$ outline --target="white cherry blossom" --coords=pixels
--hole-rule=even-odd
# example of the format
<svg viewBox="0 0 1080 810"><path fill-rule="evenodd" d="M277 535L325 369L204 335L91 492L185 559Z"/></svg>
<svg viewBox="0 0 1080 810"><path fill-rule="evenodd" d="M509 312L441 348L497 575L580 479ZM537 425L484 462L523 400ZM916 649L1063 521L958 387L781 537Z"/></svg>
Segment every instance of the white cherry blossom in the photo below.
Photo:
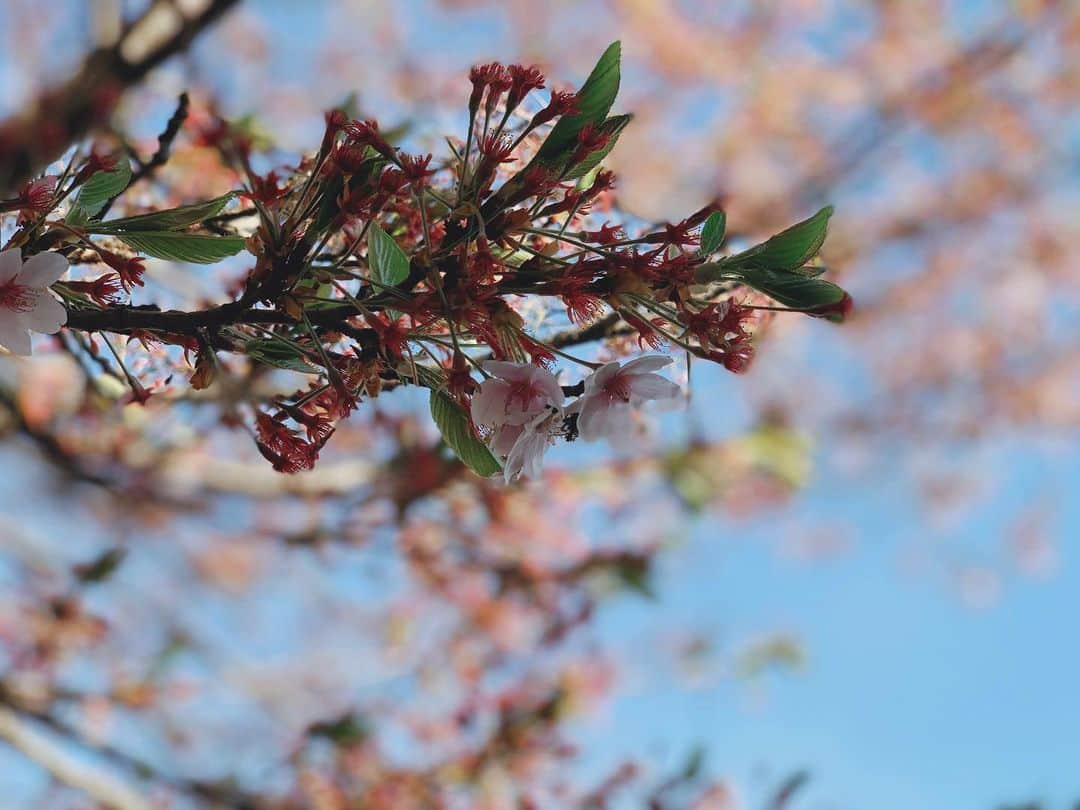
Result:
<svg viewBox="0 0 1080 810"><path fill-rule="evenodd" d="M548 406L529 422L521 426L504 426L501 431L518 431L517 435L504 459L504 479L507 484L520 477L534 478L539 476L542 470L543 456L561 432L565 416L561 407Z"/></svg>
<svg viewBox="0 0 1080 810"><path fill-rule="evenodd" d="M473 420L479 425L495 429L508 425L523 425L533 420L537 415L551 407L562 409L564 398L562 389L555 377L548 371L535 365L501 361L487 361L481 367L492 376L483 382L472 401L471 409Z"/></svg>
<svg viewBox="0 0 1080 810"><path fill-rule="evenodd" d="M492 431L488 447L504 462L504 478L508 483L522 476L534 477L540 474L544 454L562 428L564 393L554 375L538 366L502 361L487 361L482 368L493 376L483 382L472 401L471 410L474 422Z"/></svg>
<svg viewBox="0 0 1080 810"><path fill-rule="evenodd" d="M672 363L671 357L652 355L638 358L622 365L617 361L606 364L585 379L584 393L568 410L578 413L578 430L582 440L591 441L602 438L617 441L633 434L633 409L645 401L670 399L679 395L680 387L654 371Z"/></svg>
<svg viewBox="0 0 1080 810"><path fill-rule="evenodd" d="M30 355L32 351L30 331L48 334L56 333L66 323L67 313L63 305L49 293L48 287L60 279L68 268L68 261L63 255L53 252L45 252L34 255L24 262L17 247L0 252L0 344L14 355Z"/></svg>

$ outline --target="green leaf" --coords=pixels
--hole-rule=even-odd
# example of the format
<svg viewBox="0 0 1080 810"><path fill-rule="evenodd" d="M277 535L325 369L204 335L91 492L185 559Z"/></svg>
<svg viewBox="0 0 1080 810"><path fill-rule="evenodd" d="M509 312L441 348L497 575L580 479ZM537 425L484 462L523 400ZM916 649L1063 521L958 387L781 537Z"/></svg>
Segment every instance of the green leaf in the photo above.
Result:
<svg viewBox="0 0 1080 810"><path fill-rule="evenodd" d="M621 44L617 40L607 48L577 94L578 102L578 113L562 117L554 126L537 153L537 159L546 162L557 161L574 146L579 132L589 123L598 124L604 121L617 95L620 83Z"/></svg>
<svg viewBox="0 0 1080 810"><path fill-rule="evenodd" d="M455 453L462 462L479 476L488 477L501 472L501 466L486 446L474 435L467 415L453 399L443 391L432 389L430 397L430 408L433 419L438 427L444 441Z"/></svg>
<svg viewBox="0 0 1080 810"><path fill-rule="evenodd" d="M93 233L112 234L135 231L173 231L180 230L218 215L235 196L233 191L219 197L206 201L161 211L96 223L89 230Z"/></svg>
<svg viewBox="0 0 1080 810"><path fill-rule="evenodd" d="M842 288L830 282L797 273L763 269L738 271L735 275L745 284L767 295L786 306L805 310L828 309L841 303L847 294Z"/></svg>
<svg viewBox="0 0 1080 810"><path fill-rule="evenodd" d="M203 264L211 264L235 254L244 248L245 240L240 237L226 237L171 231L137 231L116 234L118 238L135 250L146 255L162 259Z"/></svg>
<svg viewBox="0 0 1080 810"><path fill-rule="evenodd" d="M322 737L339 746L353 746L361 744L370 737L370 728L363 718L350 712L332 721L314 723L308 727L307 734L312 737Z"/></svg>
<svg viewBox="0 0 1080 810"><path fill-rule="evenodd" d="M244 352L255 361L278 368L304 373L318 373L319 369L304 361L296 348L283 341L270 339L250 340L244 344Z"/></svg>
<svg viewBox="0 0 1080 810"><path fill-rule="evenodd" d="M826 206L811 217L775 235L763 243L740 253L723 259L720 263L725 266L750 269L762 269L793 270L799 268L816 255L825 241L828 222L834 210L832 206Z"/></svg>
<svg viewBox="0 0 1080 810"><path fill-rule="evenodd" d="M590 154L579 163L574 166L566 175L567 179L576 179L586 175L600 164L613 149L622 131L633 118L630 114L609 117L598 129L609 136L609 140L603 148Z"/></svg>
<svg viewBox="0 0 1080 810"><path fill-rule="evenodd" d="M651 581L651 572L648 560L644 557L628 556L616 563L614 572L621 584L630 590L650 600L655 601L657 597Z"/></svg>
<svg viewBox="0 0 1080 810"><path fill-rule="evenodd" d="M409 275L410 261L406 253L400 248L395 240L374 222L369 226L368 243L368 261L375 281L386 286L395 286L405 280Z"/></svg>
<svg viewBox="0 0 1080 810"><path fill-rule="evenodd" d="M710 255L718 250L724 238L726 226L726 214L721 211L713 211L705 221L701 233L699 255L706 256Z"/></svg>
<svg viewBox="0 0 1080 810"><path fill-rule="evenodd" d="M110 199L114 198L125 190L130 182L132 174L129 161L126 156L122 155L118 157L116 168L110 171L97 171L81 186L73 207L79 209L88 217L92 217L98 213Z"/></svg>
<svg viewBox="0 0 1080 810"><path fill-rule="evenodd" d="M126 551L120 547L114 547L106 550L88 563L74 566L73 572L78 580L84 584L88 584L102 582L109 578L118 568L126 555Z"/></svg>

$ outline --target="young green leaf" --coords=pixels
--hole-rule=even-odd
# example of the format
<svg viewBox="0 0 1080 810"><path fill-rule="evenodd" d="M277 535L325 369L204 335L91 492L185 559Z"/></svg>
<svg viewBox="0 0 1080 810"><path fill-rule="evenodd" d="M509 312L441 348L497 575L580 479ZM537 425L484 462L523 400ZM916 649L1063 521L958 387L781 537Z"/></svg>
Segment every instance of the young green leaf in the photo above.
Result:
<svg viewBox="0 0 1080 810"><path fill-rule="evenodd" d="M488 448L473 434L468 417L453 399L443 391L432 389L430 396L430 408L433 419L438 427L444 441L455 453L462 462L479 476L489 477L500 472L501 467Z"/></svg>
<svg viewBox="0 0 1080 810"><path fill-rule="evenodd" d="M93 224L89 230L93 233L110 234L137 231L178 231L218 215L235 196L233 191L210 200L160 211Z"/></svg>
<svg viewBox="0 0 1080 810"><path fill-rule="evenodd" d="M72 210L78 208L88 218L96 215L108 201L123 192L127 187L131 179L132 174L129 161L126 156L120 155L115 168L109 171L97 171L81 186Z"/></svg>
<svg viewBox="0 0 1080 810"><path fill-rule="evenodd" d="M136 251L155 258L201 264L211 264L235 254L244 248L245 240L240 237L224 237L173 231L137 231L120 233L116 236Z"/></svg>
<svg viewBox="0 0 1080 810"><path fill-rule="evenodd" d="M726 226L726 214L721 211L713 211L706 220L702 228L699 255L706 256L710 255L718 250L724 238Z"/></svg>
<svg viewBox="0 0 1080 810"><path fill-rule="evenodd" d="M579 132L589 123L598 124L604 121L617 95L620 83L621 43L615 40L605 51L577 94L578 110L575 114L562 117L554 126L537 153L537 159L543 162L558 162L574 146Z"/></svg>
<svg viewBox="0 0 1080 810"><path fill-rule="evenodd" d="M831 282L797 273L765 269L746 269L733 274L745 284L769 296L785 306L806 310L821 310L830 311L842 303L847 297L847 293L841 288Z"/></svg>
<svg viewBox="0 0 1080 810"><path fill-rule="evenodd" d="M249 340L244 345L244 352L255 361L278 368L305 373L318 373L318 369L306 362L296 348L283 341L268 339Z"/></svg>
<svg viewBox="0 0 1080 810"><path fill-rule="evenodd" d="M394 286L408 278L410 263L409 258L392 237L373 221L369 227L368 242L368 261L375 281L386 286Z"/></svg>
<svg viewBox="0 0 1080 810"><path fill-rule="evenodd" d="M825 240L828 222L833 212L832 206L826 206L811 217L773 236L765 242L740 253L721 260L721 265L743 269L786 270L795 270L803 265L817 254Z"/></svg>
<svg viewBox="0 0 1080 810"><path fill-rule="evenodd" d="M629 114L610 117L599 126L601 132L609 136L609 140L604 147L590 154L568 171L566 175L566 179L576 179L586 175L600 164L613 149L622 131L633 117Z"/></svg>

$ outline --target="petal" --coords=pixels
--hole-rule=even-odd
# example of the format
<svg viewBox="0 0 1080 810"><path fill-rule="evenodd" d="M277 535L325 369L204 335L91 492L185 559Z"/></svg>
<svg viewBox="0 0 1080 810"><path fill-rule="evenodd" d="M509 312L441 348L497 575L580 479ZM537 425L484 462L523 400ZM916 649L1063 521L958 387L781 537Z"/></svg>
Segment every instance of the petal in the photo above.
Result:
<svg viewBox="0 0 1080 810"><path fill-rule="evenodd" d="M32 351L30 335L19 318L6 316L0 317L0 344L10 352L16 355L29 356Z"/></svg>
<svg viewBox="0 0 1080 810"><path fill-rule="evenodd" d="M42 290L38 294L34 308L22 314L22 321L30 330L45 334L54 334L66 323L67 312L64 306L50 294Z"/></svg>
<svg viewBox="0 0 1080 810"><path fill-rule="evenodd" d="M681 390L677 384L657 374L650 373L632 375L629 380L629 390L633 396L646 400L666 399L673 398L679 395Z"/></svg>
<svg viewBox="0 0 1080 810"><path fill-rule="evenodd" d="M542 473L543 462L544 456L550 444L546 435L538 435L526 445L526 456L523 471L526 476L530 478L538 478Z"/></svg>
<svg viewBox="0 0 1080 810"><path fill-rule="evenodd" d="M531 377L531 381L536 389L546 397L546 402L557 406L561 406L565 398L564 392L553 374L545 369L539 367L535 367Z"/></svg>
<svg viewBox="0 0 1080 810"><path fill-rule="evenodd" d="M525 429L520 426L512 425L503 425L495 434L490 443L490 449L497 456L502 457L506 457L512 449L515 443Z"/></svg>
<svg viewBox="0 0 1080 810"><path fill-rule="evenodd" d="M661 355L650 355L637 358L627 363L623 368L624 373L640 374L655 371L668 365L674 361L672 357Z"/></svg>
<svg viewBox="0 0 1080 810"><path fill-rule="evenodd" d="M541 431L525 430L515 443L507 459L504 475L507 481L520 476L535 477L541 472L542 458L548 444L546 432Z"/></svg>
<svg viewBox="0 0 1080 810"><path fill-rule="evenodd" d="M608 403L595 397L584 396L577 423L579 435L583 440L591 442L603 437L601 430L604 410L608 407Z"/></svg>
<svg viewBox="0 0 1080 810"><path fill-rule="evenodd" d="M508 484L520 476L523 468L523 448L521 442L523 437L519 437L508 455L504 464L504 481Z"/></svg>
<svg viewBox="0 0 1080 810"><path fill-rule="evenodd" d="M616 361L604 365L598 370L594 372L585 379L585 394L591 394L602 389L620 369L620 364Z"/></svg>
<svg viewBox="0 0 1080 810"><path fill-rule="evenodd" d="M629 453L639 450L638 444L641 432L639 425L635 422L632 412L628 407L615 417L608 436L609 443L616 449Z"/></svg>
<svg viewBox="0 0 1080 810"><path fill-rule="evenodd" d="M21 252L19 248L11 248L0 253L0 284L5 284L13 279L19 273L22 268Z"/></svg>
<svg viewBox="0 0 1080 810"><path fill-rule="evenodd" d="M56 252L44 252L34 255L23 264L19 277L21 283L33 288L45 288L59 280L67 270L69 266L67 258Z"/></svg>
<svg viewBox="0 0 1080 810"><path fill-rule="evenodd" d="M471 412L474 422L480 425L495 426L502 424L505 420L506 403L510 388L505 381L492 377L481 384L478 392L473 398L471 405Z"/></svg>
<svg viewBox="0 0 1080 810"><path fill-rule="evenodd" d="M507 361L489 360L482 363L482 368L489 373L501 379L512 381L523 381L529 378L533 365L518 363Z"/></svg>
<svg viewBox="0 0 1080 810"><path fill-rule="evenodd" d="M605 438L614 443L621 439L628 439L632 434L634 429L632 411L628 404L620 402L610 403L604 403L602 407L595 408L590 415L585 427L581 432L583 437L590 441ZM579 417L579 430L583 419Z"/></svg>

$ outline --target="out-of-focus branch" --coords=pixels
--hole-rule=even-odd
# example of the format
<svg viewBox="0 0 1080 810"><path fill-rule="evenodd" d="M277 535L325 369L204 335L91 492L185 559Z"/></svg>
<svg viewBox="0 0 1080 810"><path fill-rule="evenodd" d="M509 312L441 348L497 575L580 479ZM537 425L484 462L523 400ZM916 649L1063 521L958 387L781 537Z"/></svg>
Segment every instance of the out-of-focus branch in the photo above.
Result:
<svg viewBox="0 0 1080 810"><path fill-rule="evenodd" d="M9 707L0 704L0 736L14 748L49 772L57 780L86 794L100 805L117 810L151 810L152 804L133 787L118 776L105 770L83 757L76 757Z"/></svg>
<svg viewBox="0 0 1080 810"><path fill-rule="evenodd" d="M200 11L184 12L192 4L177 4L169 0L155 0L143 15L127 26L115 45L96 50L88 55L79 70L66 84L43 93L29 109L0 126L0 191L12 190L43 166L54 160L73 142L104 121L121 95L144 78L148 72L172 56L185 50L198 35L240 1L236 0L205 0Z"/></svg>
<svg viewBox="0 0 1080 810"><path fill-rule="evenodd" d="M27 704L4 684L0 682L0 737L51 772L60 781L84 791L106 806L134 810L150 810L157 806L145 800L121 778L101 770L83 757L72 757L60 745L36 729L32 724L38 724L70 745L137 779L144 779L207 802L213 807L248 808L256 806L256 797L239 790L227 783L221 784L172 776L159 770L146 761L108 744L90 741L78 729L59 719L50 709ZM73 766L60 772L61 763ZM96 776L100 782L89 779L90 774Z"/></svg>

